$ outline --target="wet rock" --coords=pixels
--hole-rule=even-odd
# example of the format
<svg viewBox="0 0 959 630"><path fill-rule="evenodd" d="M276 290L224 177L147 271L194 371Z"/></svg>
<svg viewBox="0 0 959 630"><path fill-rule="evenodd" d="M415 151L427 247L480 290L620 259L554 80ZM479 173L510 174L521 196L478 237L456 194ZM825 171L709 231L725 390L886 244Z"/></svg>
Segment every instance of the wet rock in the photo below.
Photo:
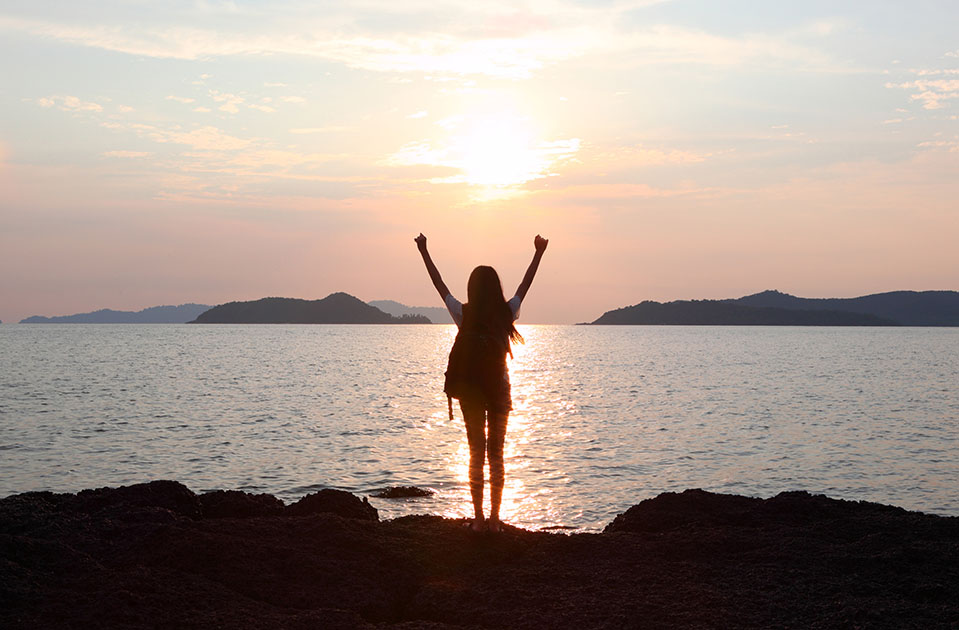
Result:
<svg viewBox="0 0 959 630"><path fill-rule="evenodd" d="M372 495L373 497L378 498L391 499L429 497L435 493L432 490L420 488L415 486L392 486Z"/></svg>
<svg viewBox="0 0 959 630"><path fill-rule="evenodd" d="M305 496L285 509L286 514L299 516L323 513L333 513L343 517L363 520L378 521L378 512L365 498L361 499L348 492L332 489L324 489Z"/></svg>
<svg viewBox="0 0 959 630"><path fill-rule="evenodd" d="M272 495L268 494L252 494L235 490L218 490L205 493L199 496L202 512L204 518L244 518L275 515L281 513L284 508L284 503Z"/></svg>

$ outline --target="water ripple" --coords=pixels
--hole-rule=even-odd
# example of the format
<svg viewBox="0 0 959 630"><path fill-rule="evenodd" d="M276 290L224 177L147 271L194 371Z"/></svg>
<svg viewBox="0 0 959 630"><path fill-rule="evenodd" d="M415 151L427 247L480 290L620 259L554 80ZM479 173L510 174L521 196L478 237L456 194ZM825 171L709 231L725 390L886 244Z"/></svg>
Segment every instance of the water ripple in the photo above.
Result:
<svg viewBox="0 0 959 630"><path fill-rule="evenodd" d="M959 445L959 331L952 329L890 329L522 326L528 344L517 347L511 366L515 409L509 420L504 518L522 526L598 529L626 507L660 492L694 487L762 496L796 488L940 513L959 514L959 466L954 455ZM469 514L465 437L460 418L449 421L441 378L455 329L450 326L4 326L0 327L0 452L0 495L31 490L68 491L161 478L177 478L197 491L232 488L273 493L287 502L328 486L366 494L388 486L415 485L435 490L433 498L402 501L371 499L386 518L423 511L456 516Z"/></svg>

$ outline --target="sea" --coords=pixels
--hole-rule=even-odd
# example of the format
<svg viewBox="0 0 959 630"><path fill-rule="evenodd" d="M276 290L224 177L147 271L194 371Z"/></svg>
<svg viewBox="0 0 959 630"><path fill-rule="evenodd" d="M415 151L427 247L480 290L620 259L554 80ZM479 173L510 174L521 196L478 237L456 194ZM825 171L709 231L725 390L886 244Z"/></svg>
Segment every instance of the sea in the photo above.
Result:
<svg viewBox="0 0 959 630"><path fill-rule="evenodd" d="M934 514L959 515L959 328L612 326L519 325L525 344L515 346L510 366L514 405L507 432L503 520L523 528L598 532L618 514L645 499L690 488L761 497L798 489L843 499L879 502ZM288 503L326 487L368 496L384 520L410 514L470 515L466 437L459 408L449 417L442 377L456 328L441 325L0 325L0 497L28 491L76 492L82 489L174 478L199 493L223 488L273 494ZM412 485L435 492L430 498L378 499L370 496L388 487Z"/></svg>

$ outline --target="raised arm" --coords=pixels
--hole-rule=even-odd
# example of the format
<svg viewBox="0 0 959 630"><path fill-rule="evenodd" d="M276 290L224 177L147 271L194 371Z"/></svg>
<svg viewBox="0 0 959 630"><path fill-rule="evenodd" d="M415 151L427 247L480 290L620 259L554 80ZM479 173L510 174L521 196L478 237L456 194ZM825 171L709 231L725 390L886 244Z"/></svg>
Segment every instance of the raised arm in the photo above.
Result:
<svg viewBox="0 0 959 630"><path fill-rule="evenodd" d="M536 273L543 254L548 244L548 239L543 238L538 234L534 239L534 245L535 251L531 262L522 281L518 287L515 295L520 297L521 302L524 299L531 285Z"/></svg>
<svg viewBox="0 0 959 630"><path fill-rule="evenodd" d="M421 232L414 240L425 264L431 280L434 286L440 295L443 301L450 292L442 279L438 270L432 260L427 248L426 238Z"/></svg>

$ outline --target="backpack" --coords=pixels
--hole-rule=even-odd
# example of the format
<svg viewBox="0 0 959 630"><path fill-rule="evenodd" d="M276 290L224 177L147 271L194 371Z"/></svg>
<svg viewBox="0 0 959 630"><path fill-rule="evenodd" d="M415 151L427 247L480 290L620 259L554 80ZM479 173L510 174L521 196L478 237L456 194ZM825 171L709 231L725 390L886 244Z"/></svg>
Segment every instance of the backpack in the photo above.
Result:
<svg viewBox="0 0 959 630"><path fill-rule="evenodd" d="M502 392L506 370L506 356L509 351L508 341L500 335L494 335L482 330L468 330L462 327L457 334L451 351L445 377L444 391L448 398L450 419L453 419L452 398L486 401L494 401Z"/></svg>

